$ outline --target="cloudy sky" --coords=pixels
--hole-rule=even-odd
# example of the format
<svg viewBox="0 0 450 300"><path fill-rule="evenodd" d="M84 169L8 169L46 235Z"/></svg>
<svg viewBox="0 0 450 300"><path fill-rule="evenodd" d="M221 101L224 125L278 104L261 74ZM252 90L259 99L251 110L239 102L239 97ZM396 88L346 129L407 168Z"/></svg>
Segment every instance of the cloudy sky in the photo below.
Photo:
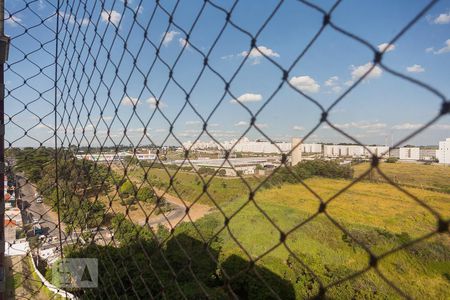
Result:
<svg viewBox="0 0 450 300"><path fill-rule="evenodd" d="M308 50L300 55L321 28L323 17L321 13L297 1L239 1L190 1L162 1L159 7L149 1L105 1L105 3L86 1L86 9L81 5L63 5L59 14L60 29L58 48L58 135L62 144L149 144L151 140L157 144L178 145L170 130L181 141L211 138L202 131L203 122L208 122L208 132L219 141L230 140L245 135L251 139L264 138L250 123L255 114L255 126L273 140L289 140L294 136L302 137L319 123L322 109L326 110L371 68L371 72L329 112L329 121L337 127L366 144L389 144L400 140L436 116L443 100L426 89L372 65L374 53L370 48L327 26ZM397 41L389 43L430 1L371 1L343 0L334 10L331 17L333 24L365 40L374 48L384 52L383 62L388 68L431 86L448 99L450 94L450 1L440 1ZM54 99L53 85L56 17L54 6L46 1L33 1L27 9L22 1L8 1L5 31L13 38L6 77L7 90L7 140L15 145L52 144L54 127L53 103ZM428 146L450 136L450 116L446 117L406 143ZM348 142L346 138L326 124L322 124L307 141ZM335 1L314 1L325 11L330 10ZM251 38L256 36L256 47L251 47ZM282 80L283 70L288 70L286 80ZM230 11L230 24L225 20ZM265 22L274 11L272 20Z"/></svg>

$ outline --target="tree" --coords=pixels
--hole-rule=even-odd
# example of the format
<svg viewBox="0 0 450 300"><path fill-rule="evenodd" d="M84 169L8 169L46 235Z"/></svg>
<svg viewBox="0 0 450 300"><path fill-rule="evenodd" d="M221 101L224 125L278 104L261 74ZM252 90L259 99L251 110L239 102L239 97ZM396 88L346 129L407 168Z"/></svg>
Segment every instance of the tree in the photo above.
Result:
<svg viewBox="0 0 450 300"><path fill-rule="evenodd" d="M155 201L155 195L153 191L150 187L146 186L143 186L138 190L137 195L137 200L140 201L152 203L156 202Z"/></svg>
<svg viewBox="0 0 450 300"><path fill-rule="evenodd" d="M126 180L121 186L119 190L120 195L123 197L129 197L129 196L134 194L136 189L135 188L134 184L129 180Z"/></svg>

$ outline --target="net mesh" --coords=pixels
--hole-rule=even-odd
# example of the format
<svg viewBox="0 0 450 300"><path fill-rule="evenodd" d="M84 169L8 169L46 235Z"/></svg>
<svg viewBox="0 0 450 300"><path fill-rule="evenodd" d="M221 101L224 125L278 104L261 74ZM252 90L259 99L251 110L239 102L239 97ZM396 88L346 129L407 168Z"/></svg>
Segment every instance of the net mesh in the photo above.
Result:
<svg viewBox="0 0 450 300"><path fill-rule="evenodd" d="M7 286L5 294L19 298L77 297L96 298L273 298L280 299L348 296L359 297L413 297L401 277L405 253L426 252L436 239L448 240L448 220L440 208L386 173L380 165L386 154L375 152L343 127L332 121L330 115L374 72L381 70L439 100L442 106L429 121L394 143L392 148L400 146L437 122L450 111L450 100L433 86L390 67L383 59L389 47L380 50L366 39L342 26L334 17L344 1L337 1L326 8L309 1L292 1L296 9L315 16L317 29L288 62L281 63L277 54L260 43L282 17L288 4L283 1L276 2L258 16L259 25L245 26L240 1L111 1L7 1L4 20L10 40L9 58L5 65L5 157L9 186L15 186L16 210L7 208L4 230L6 237L13 223L17 228L19 238L7 243L7 251L22 254L6 256L4 262L7 278L13 278L13 288ZM362 146L371 159L368 168L350 180L339 182L337 190L325 193L295 170L289 157L303 145L299 142L286 151L260 119L275 107L286 107L279 99L286 89L294 94L291 100L309 104L317 122L303 133L303 141L308 141L324 125L353 143ZM370 176L375 176L431 219L429 227L415 230L406 238L400 234L409 229L400 225L398 237L380 229L377 235L396 241L388 245L352 226L343 218L349 211L333 208L336 203L350 201L346 196ZM373 56L367 68L327 105L297 84L294 76L300 64L311 59L309 55L319 47L321 37L331 31ZM98 284L97 288L57 287L53 291L38 277L36 269L52 282L52 267L63 258L98 258ZM278 153L270 158L276 162L274 169L259 177L245 175L233 159L240 140L252 133L270 142ZM293 190L295 201L310 200L307 214L286 216L290 221L282 220L263 200L283 176L302 188ZM269 85L271 90L257 110L240 95L237 86L251 64L266 64L265 73L277 74ZM302 245L305 232L335 236L336 247L344 245L353 251L353 262L348 266L338 252L332 256L339 268L331 269L329 261L314 260L307 254L315 247L326 253L325 244ZM237 139L225 144L222 138L232 134L216 124L221 115L238 111L246 116ZM204 154L194 146L206 139L212 140L221 159L213 168L199 168L197 159ZM397 43L438 1L428 1L390 38L389 45ZM233 57L221 57L218 50L232 43L246 43L248 49ZM252 240L253 225L263 223L269 241ZM225 70L221 62L232 58L233 68ZM293 37L303 33L299 27L293 30ZM433 287L422 287L422 297ZM230 171L236 178L223 179ZM231 98L234 110L226 110ZM191 137L192 143L184 143L186 137ZM169 44L178 43L175 51ZM187 116L194 120L185 122ZM401 270L394 274L392 268Z"/></svg>

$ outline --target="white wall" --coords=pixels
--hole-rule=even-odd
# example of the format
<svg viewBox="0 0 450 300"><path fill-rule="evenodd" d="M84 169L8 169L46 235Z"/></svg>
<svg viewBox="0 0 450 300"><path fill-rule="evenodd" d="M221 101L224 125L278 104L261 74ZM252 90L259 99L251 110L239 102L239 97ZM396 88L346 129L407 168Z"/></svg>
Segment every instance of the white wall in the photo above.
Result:
<svg viewBox="0 0 450 300"><path fill-rule="evenodd" d="M418 147L403 147L399 149L399 156L400 160L419 160L420 158L420 148Z"/></svg>
<svg viewBox="0 0 450 300"><path fill-rule="evenodd" d="M325 157L360 157L364 156L364 148L363 146L355 145L324 145L324 151L323 153Z"/></svg>
<svg viewBox="0 0 450 300"><path fill-rule="evenodd" d="M307 153L322 153L322 144L303 144L301 145L302 149L302 152Z"/></svg>
<svg viewBox="0 0 450 300"><path fill-rule="evenodd" d="M388 158L389 156L389 147L387 146L367 146L367 149L371 151L370 152L365 149L365 156L370 157L372 156L372 154L377 156L378 157Z"/></svg>
<svg viewBox="0 0 450 300"><path fill-rule="evenodd" d="M446 164L450 164L450 138L448 138L444 141L440 141L439 144L439 150L437 150L437 158L439 162L439 163Z"/></svg>

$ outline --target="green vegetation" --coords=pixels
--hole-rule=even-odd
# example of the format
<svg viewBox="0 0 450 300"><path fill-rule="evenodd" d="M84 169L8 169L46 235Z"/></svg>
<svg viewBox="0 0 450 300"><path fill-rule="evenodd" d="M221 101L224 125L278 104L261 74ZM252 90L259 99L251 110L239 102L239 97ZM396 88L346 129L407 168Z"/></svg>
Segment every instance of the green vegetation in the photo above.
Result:
<svg viewBox="0 0 450 300"><path fill-rule="evenodd" d="M380 163L379 169L394 182L400 185L450 193L450 169L448 166L438 165L430 165L410 163ZM371 168L369 163L354 165L354 179L360 176L365 172ZM381 177L375 169L364 178L373 182L386 182L385 178Z"/></svg>
<svg viewBox="0 0 450 300"><path fill-rule="evenodd" d="M183 172L179 171L173 179L172 186L168 191L172 195L178 196L184 200L193 201L199 197L199 203L215 206L211 199L212 198L218 205L238 199L244 194L248 194L250 191L246 184L240 178L222 177L215 177L208 183L210 177L205 175L201 176L208 185L208 192L211 198L203 192L204 184L198 174L189 172ZM176 172L169 170L169 173L161 169L137 168L128 174L135 184L140 185L149 181L155 188L164 189L168 188L170 183L170 177ZM247 184L253 189L257 186L261 179L256 177L245 177ZM147 173L147 180L143 178L146 171ZM116 170L119 175L123 170Z"/></svg>
<svg viewBox="0 0 450 300"><path fill-rule="evenodd" d="M182 223L172 233L161 227L153 230L148 227L135 225L125 215L117 214L111 221L117 247L92 245L82 248L72 247L65 249L66 257L97 257L99 261L100 289L74 290L82 298L124 297L129 296L143 297L149 292L159 298L205 298L205 293L215 299L228 299L232 293L243 299L271 299L273 290L283 299L302 299L317 296L320 292L320 286L333 286L326 289L325 297L341 299L388 299L401 297L372 268L350 280L345 279L370 266L370 257L365 248L369 249L377 257L437 230L437 221L435 216L397 188L384 182L373 172L363 181L352 186L342 194L337 194L348 187L355 171L355 178L369 168L370 164L341 165L336 161L315 160L302 162L289 170L282 168L270 177L256 194L250 194L264 179L253 177L235 178L211 177L209 169L204 171L201 177L195 173L137 166L127 173L128 180L118 180L117 190L122 198L132 201L156 201L151 186L163 189L188 201L196 201L213 206L213 201L220 206L227 219L217 210L193 224ZM414 298L429 299L450 298L450 236L443 234L436 235L392 253L377 262L378 270L398 288ZM450 175L450 169L423 165L395 163L381 163L381 170L401 184L412 194L436 211L447 221L450 217L450 195L445 193ZM84 180L75 182L64 178L74 190L83 190ZM73 191L70 196L77 199L80 206L91 203ZM87 190L104 194L103 184L96 183ZM89 219L101 218L104 208L98 208ZM326 213L319 213L321 200L327 202ZM73 219L85 219L73 211ZM114 263L130 257L130 263ZM38 182L51 182L45 175ZM133 292L127 288L133 283ZM90 210L81 206L80 211ZM346 229L341 230L334 222ZM299 178L305 185L299 184Z"/></svg>
<svg viewBox="0 0 450 300"><path fill-rule="evenodd" d="M105 217L105 208L103 204L89 199L93 197L97 199L100 195L108 193L115 181L107 167L85 160L77 160L70 151L60 150L57 154L57 160L58 169L56 169L55 156L55 150L48 148L41 148L37 149L27 148L16 153L16 171L23 172L27 178L37 186L45 201L53 210L57 209L58 199L63 223L67 223L67 230L70 231L75 228L96 227L100 225ZM58 176L58 194L56 187L56 176Z"/></svg>
<svg viewBox="0 0 450 300"><path fill-rule="evenodd" d="M282 167L265 182L265 187L279 186L284 183L297 183L308 178L315 176L330 178L343 178L348 179L352 178L353 171L349 165L340 165L338 161L312 160L310 161L303 161L295 166L288 169L286 167Z"/></svg>
<svg viewBox="0 0 450 300"><path fill-rule="evenodd" d="M436 230L437 222L433 215L399 190L387 184L360 182L335 198L336 194L348 185L350 181L338 179L312 178L304 181L315 193L298 184L284 184L279 188L263 190L255 195L254 201L244 205L248 197L243 197L221 206L229 220L229 230L222 230L225 219L220 212L211 214L196 222L196 226L186 223L179 226L172 234L161 228L153 232L146 227L135 226L123 216L116 217L113 221L117 239L121 246L117 248L93 246L83 249L68 249L68 256L100 257L100 281L104 283L100 289L85 291L81 296L88 298L100 298L111 293L121 298L126 292L120 283L129 282L130 275L136 293L143 296L148 290L157 295L164 285L164 296L168 298L178 298L183 296L173 280L173 272L177 273L176 281L186 298L204 298L204 290L213 298L228 298L227 290L223 288L227 276L234 278L228 281L232 289L240 298L253 299L272 299L268 285L283 299L315 297L319 292L320 282L326 287L369 266L369 256L362 246L369 248L377 256ZM391 254L378 261L378 268L386 278L413 298L430 299L444 299L450 297L450 236L443 234L427 239ZM402 298L372 269L350 280L346 280L326 290L326 297L341 299L393 299ZM446 219L450 218L450 195L408 187L409 192L417 196L442 215ZM326 212L331 218L345 228L347 232L341 230L324 214L315 215L318 211L320 202L317 196L328 202ZM111 262L131 255L136 263L114 265L114 272L109 271ZM280 232L258 209L264 210L270 218L286 235L285 244L280 244ZM253 270L248 255L253 259L259 258ZM312 220L295 229L300 224L313 216ZM138 279L146 278L145 284ZM240 272L250 268L249 272Z"/></svg>

